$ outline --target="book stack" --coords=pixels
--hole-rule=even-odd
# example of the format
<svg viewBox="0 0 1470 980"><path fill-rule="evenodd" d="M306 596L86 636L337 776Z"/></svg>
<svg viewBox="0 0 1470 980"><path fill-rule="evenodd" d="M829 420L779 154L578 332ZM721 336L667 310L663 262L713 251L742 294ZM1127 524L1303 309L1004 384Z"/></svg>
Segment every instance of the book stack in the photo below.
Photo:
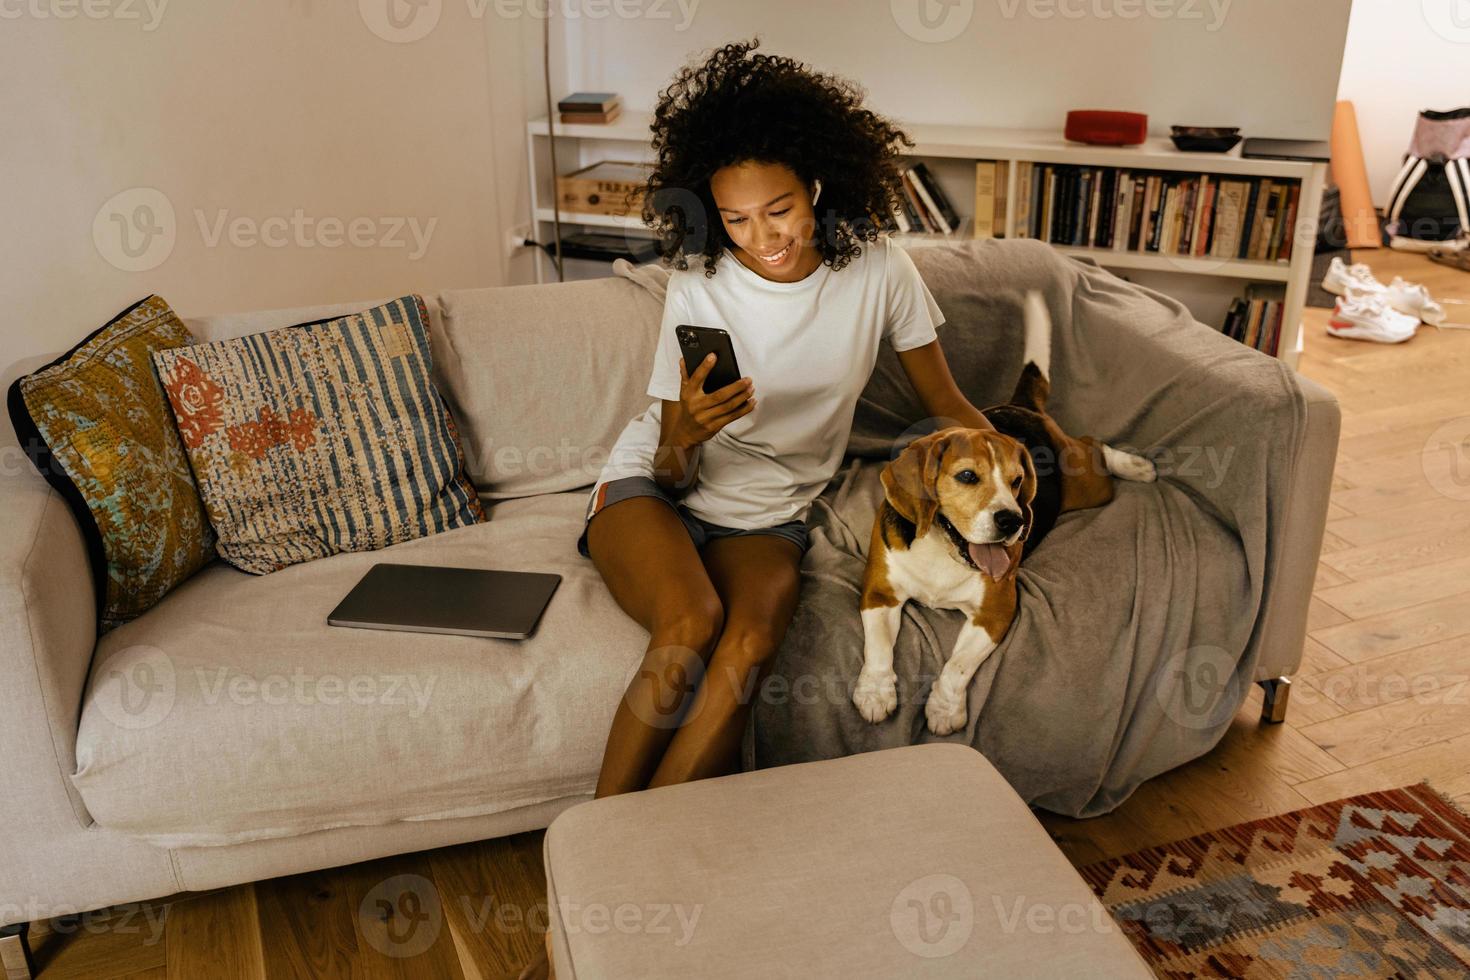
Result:
<svg viewBox="0 0 1470 980"><path fill-rule="evenodd" d="M613 122L621 113L621 97L615 93L599 92L577 92L563 99L558 104L561 122L565 124L605 124Z"/></svg>
<svg viewBox="0 0 1470 980"><path fill-rule="evenodd" d="M1277 355L1284 312L1284 291L1279 287L1253 287L1247 291L1246 296L1234 300L1227 314L1222 332L1248 346L1272 356Z"/></svg>
<svg viewBox="0 0 1470 980"><path fill-rule="evenodd" d="M1171 172L1154 172L1102 167L1052 165L1024 162L1017 164L1017 234L1059 245L1202 258L1290 262L1300 193L1300 181Z"/></svg>
<svg viewBox="0 0 1470 980"><path fill-rule="evenodd" d="M917 162L900 171L903 193L899 208L893 216L891 223L885 223L890 229L906 233L928 233L951 235L958 233L963 226L963 221L928 167L923 162Z"/></svg>

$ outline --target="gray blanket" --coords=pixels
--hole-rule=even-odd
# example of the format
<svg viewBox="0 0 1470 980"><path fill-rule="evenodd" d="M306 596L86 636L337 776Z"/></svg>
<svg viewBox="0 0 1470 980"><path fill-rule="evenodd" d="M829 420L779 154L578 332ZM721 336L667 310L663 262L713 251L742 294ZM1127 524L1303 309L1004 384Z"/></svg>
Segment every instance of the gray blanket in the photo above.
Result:
<svg viewBox="0 0 1470 980"><path fill-rule="evenodd" d="M1119 483L1116 500L1103 508L1066 514L1019 571L1020 608L1009 634L973 678L966 729L946 738L980 749L1029 803L1063 814L1089 817L1118 807L1142 781L1208 752L1224 733L1249 688L1256 658L1271 529L1282 520L1290 468L1305 419L1305 405L1291 370L1195 322L1183 305L1034 242L977 242L912 249L913 258L947 318L939 336L956 381L975 405L1003 402L1021 372L1021 299L1028 288L1042 291L1054 321L1051 411L1065 430L1143 452L1157 460L1162 478L1152 485ZM812 507L801 604L769 676L757 694L746 745L747 767L766 767L936 740L925 728L923 701L955 641L963 614L907 604L895 652L900 701L896 713L878 726L865 722L848 699L863 658L858 598L871 526L882 494L877 472L908 440L930 428L894 354L885 347L856 412L847 465Z"/></svg>

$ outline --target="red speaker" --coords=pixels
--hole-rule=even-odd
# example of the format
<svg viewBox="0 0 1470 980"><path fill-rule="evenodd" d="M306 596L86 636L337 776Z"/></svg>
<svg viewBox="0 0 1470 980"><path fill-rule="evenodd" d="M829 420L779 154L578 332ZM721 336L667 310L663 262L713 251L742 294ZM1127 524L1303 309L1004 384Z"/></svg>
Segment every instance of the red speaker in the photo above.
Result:
<svg viewBox="0 0 1470 980"><path fill-rule="evenodd" d="M1095 110L1076 110L1068 112L1064 135L1067 140L1094 145L1120 146L1139 145L1146 141L1148 130L1148 118L1145 114L1117 111Z"/></svg>

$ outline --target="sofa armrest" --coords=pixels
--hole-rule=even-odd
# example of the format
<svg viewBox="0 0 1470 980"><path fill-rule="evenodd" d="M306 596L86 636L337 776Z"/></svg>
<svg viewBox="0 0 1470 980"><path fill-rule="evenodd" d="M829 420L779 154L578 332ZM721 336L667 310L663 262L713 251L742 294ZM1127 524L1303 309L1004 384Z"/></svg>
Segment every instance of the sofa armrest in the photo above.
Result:
<svg viewBox="0 0 1470 980"><path fill-rule="evenodd" d="M95 589L82 533L64 500L25 464L0 475L0 512L7 516L0 524L0 677L0 752L6 760L7 781L0 798L0 819L7 827L55 825L57 821L73 821L85 827L92 822L69 778L76 768L75 745L81 701L95 647L97 626Z"/></svg>
<svg viewBox="0 0 1470 980"><path fill-rule="evenodd" d="M1231 527L1264 529L1265 551L1255 680L1291 675L1301 663L1308 613L1324 531L1340 430L1341 410L1332 393L1275 360L1196 322L1181 302L1092 270L1079 276L1074 296L1085 304L1070 317L1070 340L1058 343L1054 358L1052 410L1061 422L1119 445L1144 450L1169 448L1174 472L1160 471L1182 485ZM1097 308L1116 309L1120 314L1098 323Z"/></svg>
<svg viewBox="0 0 1470 980"><path fill-rule="evenodd" d="M1263 648L1256 670L1256 681L1294 674L1302 661L1309 611L1323 539L1339 440L1341 413L1337 400L1327 389L1305 377L1296 377L1305 399L1307 416L1300 448L1293 470L1292 485L1282 537L1275 587L1268 597L1263 628L1272 641Z"/></svg>

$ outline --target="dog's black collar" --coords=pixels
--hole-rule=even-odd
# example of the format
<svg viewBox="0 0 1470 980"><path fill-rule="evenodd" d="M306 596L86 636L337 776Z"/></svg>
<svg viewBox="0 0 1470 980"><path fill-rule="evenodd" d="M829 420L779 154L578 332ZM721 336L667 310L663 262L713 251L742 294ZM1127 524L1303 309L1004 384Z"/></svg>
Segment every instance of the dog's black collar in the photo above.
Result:
<svg viewBox="0 0 1470 980"><path fill-rule="evenodd" d="M936 511L935 521L945 532L955 546L963 563L976 570L981 571L971 557L969 551L969 542L963 537L949 520L942 512Z"/></svg>

